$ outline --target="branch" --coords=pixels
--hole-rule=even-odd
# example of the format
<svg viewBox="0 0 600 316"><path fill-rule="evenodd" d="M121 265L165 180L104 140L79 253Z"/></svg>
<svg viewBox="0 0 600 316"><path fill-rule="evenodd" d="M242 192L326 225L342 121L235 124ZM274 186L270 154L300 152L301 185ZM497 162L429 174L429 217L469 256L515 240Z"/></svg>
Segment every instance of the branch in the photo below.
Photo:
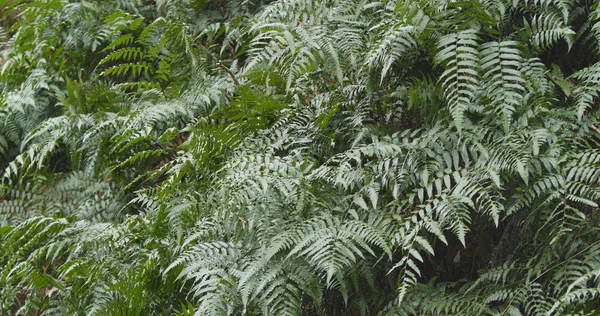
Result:
<svg viewBox="0 0 600 316"><path fill-rule="evenodd" d="M217 62L219 63L216 63L216 66L226 71L231 77L237 86L240 86L241 84L238 79L235 75L231 70L221 63Z"/></svg>

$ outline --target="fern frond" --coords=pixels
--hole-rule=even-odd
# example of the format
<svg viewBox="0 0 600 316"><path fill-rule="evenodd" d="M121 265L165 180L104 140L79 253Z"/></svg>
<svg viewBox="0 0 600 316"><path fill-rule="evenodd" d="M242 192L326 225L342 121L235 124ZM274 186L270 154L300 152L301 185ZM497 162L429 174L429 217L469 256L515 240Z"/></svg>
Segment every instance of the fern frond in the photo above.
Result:
<svg viewBox="0 0 600 316"><path fill-rule="evenodd" d="M436 63L444 65L445 70L440 79L449 108L450 113L458 130L461 131L466 121L465 114L475 96L479 83L479 75L477 68L479 61L477 48L479 38L476 31L469 30L458 33L447 35L440 39L438 45L439 51L436 56Z"/></svg>
<svg viewBox="0 0 600 316"><path fill-rule="evenodd" d="M489 42L481 45L481 60L484 84L484 88L492 101L491 104L495 112L500 112L502 119L502 125L505 131L508 131L512 120L512 115L522 102L522 94L525 90L523 86L524 81L520 72L521 64L521 58L520 53L517 47L517 42Z"/></svg>
<svg viewBox="0 0 600 316"><path fill-rule="evenodd" d="M573 37L575 33L569 26L565 26L564 22L558 17L552 14L539 14L541 15L534 16L531 21L524 20L524 29L534 47L540 50L545 51L562 39L567 43L569 51L573 44Z"/></svg>

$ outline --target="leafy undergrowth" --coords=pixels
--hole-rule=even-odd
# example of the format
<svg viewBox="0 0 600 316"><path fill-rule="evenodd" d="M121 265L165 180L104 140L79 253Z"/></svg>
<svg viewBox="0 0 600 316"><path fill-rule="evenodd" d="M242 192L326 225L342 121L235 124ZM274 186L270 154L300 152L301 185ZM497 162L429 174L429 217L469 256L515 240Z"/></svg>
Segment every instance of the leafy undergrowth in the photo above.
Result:
<svg viewBox="0 0 600 316"><path fill-rule="evenodd" d="M600 307L600 239L598 210L600 170L598 95L600 91L600 7L583 0L514 1L452 1L254 0L247 1L139 0L0 0L0 89L0 168L3 174L0 190L0 311L13 315L596 315Z"/></svg>

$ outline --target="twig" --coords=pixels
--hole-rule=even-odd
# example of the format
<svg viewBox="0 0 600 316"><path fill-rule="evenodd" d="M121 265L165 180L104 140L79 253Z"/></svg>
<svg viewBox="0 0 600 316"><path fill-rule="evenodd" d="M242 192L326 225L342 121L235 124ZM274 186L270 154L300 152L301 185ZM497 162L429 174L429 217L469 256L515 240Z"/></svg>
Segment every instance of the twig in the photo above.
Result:
<svg viewBox="0 0 600 316"><path fill-rule="evenodd" d="M597 127L593 125L591 125L591 127L596 133L600 135L600 129Z"/></svg>
<svg viewBox="0 0 600 316"><path fill-rule="evenodd" d="M240 86L241 84L233 72L227 67L221 63L216 63L216 66L226 71L231 77L234 81L236 85Z"/></svg>

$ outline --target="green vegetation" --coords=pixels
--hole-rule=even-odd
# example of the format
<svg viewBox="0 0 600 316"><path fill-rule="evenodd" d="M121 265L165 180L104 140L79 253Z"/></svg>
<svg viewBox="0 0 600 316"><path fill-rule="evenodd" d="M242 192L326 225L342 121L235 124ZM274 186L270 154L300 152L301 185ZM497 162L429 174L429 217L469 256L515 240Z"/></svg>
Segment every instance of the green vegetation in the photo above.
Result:
<svg viewBox="0 0 600 316"><path fill-rule="evenodd" d="M597 315L600 308L600 130L597 125L600 88L600 5L591 0L380 0L81 0L0 0L0 173L0 314L18 315Z"/></svg>

